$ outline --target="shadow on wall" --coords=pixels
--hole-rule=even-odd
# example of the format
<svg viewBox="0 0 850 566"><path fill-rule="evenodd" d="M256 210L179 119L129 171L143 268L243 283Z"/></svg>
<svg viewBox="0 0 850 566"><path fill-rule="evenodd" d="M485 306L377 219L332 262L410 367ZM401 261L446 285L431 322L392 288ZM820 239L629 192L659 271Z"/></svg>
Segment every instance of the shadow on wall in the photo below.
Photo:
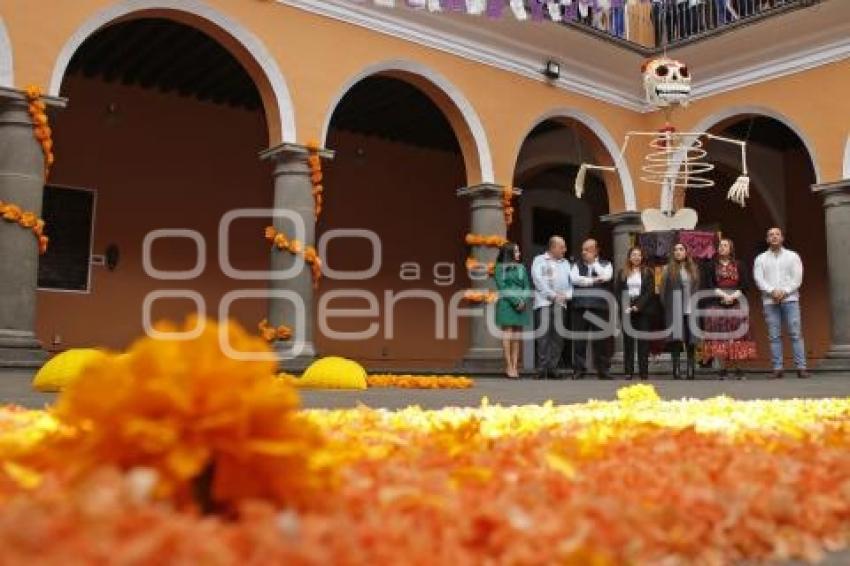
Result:
<svg viewBox="0 0 850 566"><path fill-rule="evenodd" d="M562 235L566 238L569 256L579 257L581 244L587 238L593 237L599 242L604 257L610 257L613 252L610 228L598 219L609 212L605 182L593 175L588 176L586 193L581 200L572 193L577 167L570 165L549 169L537 174L522 183L523 193L519 200L518 222L513 226L510 235L524 246L526 259L529 263L534 256L545 251L549 236Z"/></svg>
<svg viewBox="0 0 850 566"><path fill-rule="evenodd" d="M457 339L436 339L437 314L435 304L427 299L402 299L390 308L384 298L385 291L396 293L416 289L438 294L447 303L452 293L468 288L470 284L464 265L467 253L464 238L469 229L469 202L456 196L456 190L465 184L464 162L459 153L417 147L413 145L333 129L327 143L337 151L336 159L325 170L325 211L320 219L317 234L338 228L370 229L379 236L382 248L381 268L375 277L353 281L324 279L317 299L332 291L361 290L373 293L378 297L379 308L377 317L336 318L329 321L330 328L337 332L365 331L371 322L378 322L377 336L355 341L335 339L317 330L316 347L322 353L352 357L370 367L408 367L453 368L464 357L468 347L468 327L463 323ZM349 239L330 244L325 262L335 269L351 271L368 269L373 248L364 240ZM330 304L333 309L351 308L364 310L369 304L363 299L334 299ZM394 337L384 338L388 315L394 322ZM413 269L405 269L405 278L401 276L403 265L412 263L419 265L418 275Z"/></svg>
<svg viewBox="0 0 850 566"><path fill-rule="evenodd" d="M232 208L270 207L273 183L269 166L259 161L256 154L266 144L267 130L262 112L237 109L89 79L68 78L62 91L73 103L55 118L56 163L50 183L89 188L97 191L93 253L102 255L109 244L116 243L121 251L121 264L113 273L102 267L93 267L91 293L42 292L38 294L37 336L48 346L59 336L61 348L91 346L123 348L142 334L142 301L153 290L183 288L199 292L210 314L215 316L222 295L237 288L265 288L266 282L232 281L218 268L217 230L220 217ZM143 272L141 256L143 239L149 231L163 228L187 228L200 232L207 242L206 268L198 279L187 281L157 281ZM264 218L235 223L231 236L231 249L237 251L232 263L243 269L268 269L269 251L263 238ZM192 241L171 239L154 246L154 265L160 270L185 270L193 267L197 254ZM197 308L187 299L164 299L153 306L154 319L180 320ZM244 301L235 305L234 317L251 331L266 314L265 301Z"/></svg>

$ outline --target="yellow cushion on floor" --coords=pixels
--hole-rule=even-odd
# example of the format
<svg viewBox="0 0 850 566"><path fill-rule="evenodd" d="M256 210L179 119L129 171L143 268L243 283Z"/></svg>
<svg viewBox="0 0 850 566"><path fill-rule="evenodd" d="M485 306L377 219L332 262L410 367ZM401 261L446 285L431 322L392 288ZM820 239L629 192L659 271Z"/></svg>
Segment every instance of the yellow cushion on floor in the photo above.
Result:
<svg viewBox="0 0 850 566"><path fill-rule="evenodd" d="M53 392L60 391L72 381L77 378L88 364L101 360L108 355L103 351L96 349L71 349L57 355L47 362L37 373L33 381L33 389L44 392Z"/></svg>
<svg viewBox="0 0 850 566"><path fill-rule="evenodd" d="M332 356L319 359L309 366L300 379L295 380L295 384L299 387L322 389L367 389L367 372L359 363L340 357Z"/></svg>

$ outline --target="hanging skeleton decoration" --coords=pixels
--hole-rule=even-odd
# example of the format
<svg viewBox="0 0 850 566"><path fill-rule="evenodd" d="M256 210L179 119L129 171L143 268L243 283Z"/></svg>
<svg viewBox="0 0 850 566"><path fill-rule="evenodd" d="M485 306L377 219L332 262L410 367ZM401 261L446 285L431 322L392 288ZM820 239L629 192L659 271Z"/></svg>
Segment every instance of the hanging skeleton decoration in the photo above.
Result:
<svg viewBox="0 0 850 566"><path fill-rule="evenodd" d="M741 151L742 172L727 194L727 199L743 207L749 195L749 181L746 162L746 142L703 132L678 132L670 123L671 114L677 106L687 106L691 90L691 78L687 65L666 57L661 57L647 62L642 69L647 103L666 112L666 126L657 132L628 132L620 153L624 156L631 138L649 138L649 150L640 169L640 180L661 186L660 209L645 209L641 215L645 231L680 229L694 229L698 221L698 212L689 208L674 210L675 190L682 190L714 187L714 181L704 175L714 170L714 164L704 160L709 153L705 148L705 139L739 146ZM587 170L595 170L617 172L617 167L593 165L584 163L580 167L575 184L576 196L582 198Z"/></svg>

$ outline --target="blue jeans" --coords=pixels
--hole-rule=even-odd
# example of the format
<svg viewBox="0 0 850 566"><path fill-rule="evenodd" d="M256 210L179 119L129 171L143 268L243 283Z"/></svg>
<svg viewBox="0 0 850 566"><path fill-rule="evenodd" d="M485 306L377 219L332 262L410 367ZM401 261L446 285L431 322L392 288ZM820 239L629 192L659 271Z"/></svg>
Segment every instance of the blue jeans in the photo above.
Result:
<svg viewBox="0 0 850 566"><path fill-rule="evenodd" d="M764 304L764 313L768 331L773 366L773 370L782 370L783 363L782 325L784 321L791 339L795 366L799 369L806 369L806 360L805 349L801 326L801 318L799 301L789 302Z"/></svg>

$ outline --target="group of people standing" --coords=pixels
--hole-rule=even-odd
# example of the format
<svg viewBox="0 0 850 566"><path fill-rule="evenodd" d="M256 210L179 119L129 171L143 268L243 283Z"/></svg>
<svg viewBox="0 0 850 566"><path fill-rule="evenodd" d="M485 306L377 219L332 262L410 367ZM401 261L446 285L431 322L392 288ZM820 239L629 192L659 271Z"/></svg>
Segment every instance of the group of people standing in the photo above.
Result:
<svg viewBox="0 0 850 566"><path fill-rule="evenodd" d="M739 379L744 375L738 363L756 358L756 346L750 331L749 309L744 295L749 289L749 270L736 258L733 240L721 238L714 258L702 268L692 257L685 245L677 242L657 281L655 272L646 263L641 247L631 247L624 264L617 271L610 262L600 258L599 244L591 238L582 243L580 259L573 262L566 258L567 246L563 236L551 236L547 250L533 259L530 277L523 265L519 245L509 242L501 248L494 273L499 295L496 305L496 324L501 328L507 378L519 378L519 353L522 333L534 323L537 379L561 379L567 377L568 368L560 367L564 348L572 348L572 379L583 379L589 371L589 359L599 379L611 379L610 364L615 324L619 321L624 343L624 372L627 379L648 379L651 342L661 341L671 353L673 379L696 379L697 347L701 344L704 357L719 360L719 378L726 378L730 368ZM798 377L808 379L799 305L799 291L804 273L799 255L784 247L784 232L776 226L767 231L768 250L757 257L751 273L761 294L770 343L774 379L783 377L782 328L784 324L791 338ZM616 316L610 311L615 304Z"/></svg>

